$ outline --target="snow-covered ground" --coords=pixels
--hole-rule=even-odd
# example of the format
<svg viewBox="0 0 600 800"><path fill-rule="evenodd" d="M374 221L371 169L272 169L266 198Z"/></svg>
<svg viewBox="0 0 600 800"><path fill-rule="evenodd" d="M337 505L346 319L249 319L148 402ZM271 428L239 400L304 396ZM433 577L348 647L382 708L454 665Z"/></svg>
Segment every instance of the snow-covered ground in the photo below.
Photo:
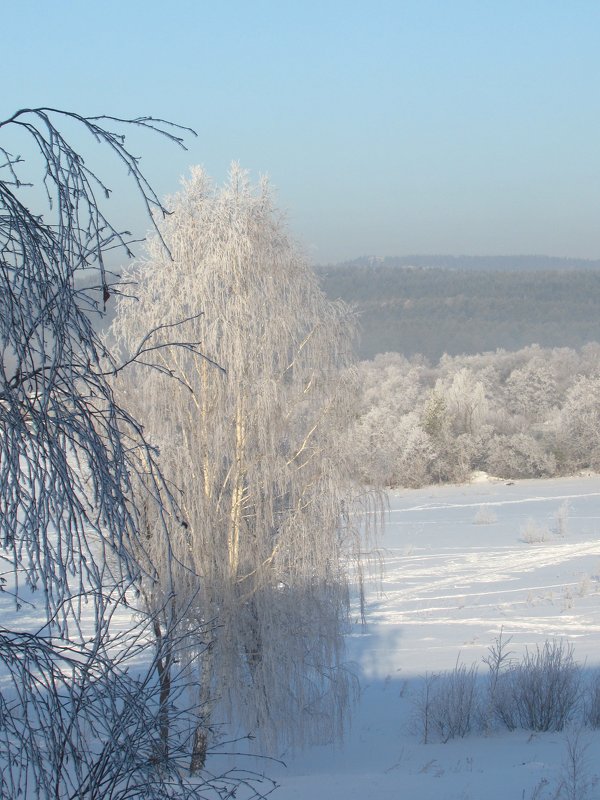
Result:
<svg viewBox="0 0 600 800"><path fill-rule="evenodd" d="M422 800L534 800L554 798L564 770L567 734L496 730L442 743L423 744L411 728L415 702L425 672L452 669L458 658L468 665L477 662L483 678L487 670L481 659L502 628L516 657L548 639L562 637L573 644L575 659L590 669L600 665L600 476L508 483L481 479L468 485L437 487L391 493L389 518L381 541L385 572L379 590L373 584L369 595L367 628L356 627L348 638L348 652L361 681L361 693L346 740L341 744L313 748L296 756L285 754L286 768L266 764L261 767L281 784L272 796L276 800L387 800L403 798ZM583 731L580 768L590 788L578 800L600 796L600 731Z"/></svg>
<svg viewBox="0 0 600 800"><path fill-rule="evenodd" d="M362 687L345 741L334 745L315 747L298 754L283 753L284 766L274 761L239 757L234 760L239 767L259 770L278 781L272 800L505 800L589 800L600 797L600 730L584 730L578 766L590 789L575 796L555 793L564 774L567 734L493 729L443 743L423 744L414 728L415 704L426 673L452 669L459 659L468 666L477 662L483 680L487 669L481 660L502 629L516 658L550 638L563 638L573 644L575 658L587 669L600 668L600 476L509 483L480 478L468 485L434 487L390 493L388 521L380 541L384 574L369 587L366 628L356 620L347 642L348 655ZM35 622L39 612L27 603L15 616L14 605L5 592L0 609L5 626L17 616L21 625ZM131 620L126 608L114 621ZM219 772L218 758L208 765Z"/></svg>

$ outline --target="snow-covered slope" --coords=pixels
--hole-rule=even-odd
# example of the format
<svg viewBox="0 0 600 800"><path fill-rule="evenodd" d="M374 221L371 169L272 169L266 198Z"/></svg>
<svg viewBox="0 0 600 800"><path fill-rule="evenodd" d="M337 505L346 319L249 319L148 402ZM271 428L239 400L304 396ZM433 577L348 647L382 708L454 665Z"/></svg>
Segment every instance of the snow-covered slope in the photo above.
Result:
<svg viewBox="0 0 600 800"><path fill-rule="evenodd" d="M296 756L284 755L287 768L263 767L270 775L276 773L280 786L272 796L278 800L353 800L415 798L419 800L492 800L553 798L565 772L567 734L496 730L442 743L422 744L417 734L411 731L415 704L425 672L452 669L458 660L478 664L483 679L487 669L481 660L502 628L515 657L553 637L564 637L573 644L575 658L589 670L600 665L600 480L598 476L540 481L501 482L481 480L465 486L437 487L391 493L388 523L381 542L385 569L379 592L371 586L366 630L357 625L348 639L349 656L355 663L362 687L350 732L342 745L315 748ZM600 773L600 731L584 730L579 745L581 777L589 790L580 789L580 800L600 796L600 786L594 786Z"/></svg>

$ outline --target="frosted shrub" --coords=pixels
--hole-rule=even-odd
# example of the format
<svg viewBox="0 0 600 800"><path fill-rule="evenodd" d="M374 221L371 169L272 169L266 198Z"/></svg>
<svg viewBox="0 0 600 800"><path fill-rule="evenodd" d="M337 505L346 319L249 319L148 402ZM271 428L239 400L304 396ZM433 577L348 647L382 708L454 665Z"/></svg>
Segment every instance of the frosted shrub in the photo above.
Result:
<svg viewBox="0 0 600 800"><path fill-rule="evenodd" d="M596 729L600 728L600 670L595 670L587 687L585 694L584 717L585 723L592 728Z"/></svg>
<svg viewBox="0 0 600 800"><path fill-rule="evenodd" d="M497 517L495 513L486 505L481 505L475 515L473 520L474 524L482 525L491 524L497 521Z"/></svg>
<svg viewBox="0 0 600 800"><path fill-rule="evenodd" d="M556 796L560 800L588 800L593 784L590 774L590 763L588 753L590 743L580 727L567 730L565 738L565 752L563 757L561 774Z"/></svg>
<svg viewBox="0 0 600 800"><path fill-rule="evenodd" d="M529 544L535 544L544 542L548 540L549 536L548 530L539 525L530 516L520 530L520 540Z"/></svg>
<svg viewBox="0 0 600 800"><path fill-rule="evenodd" d="M414 726L424 744L434 740L446 742L451 739L465 736L477 727L488 728L495 719L511 731L519 728L535 731L561 731L574 719L595 728L600 728L600 669L595 673L587 688L585 704L581 704L581 670L574 660L572 645L561 640L547 641L533 651L527 650L520 661L514 659L509 646L512 638L504 638L502 630L482 661L489 667L487 690L479 685L476 665L457 664L452 671L426 674L414 703Z"/></svg>
<svg viewBox="0 0 600 800"><path fill-rule="evenodd" d="M424 683L416 704L416 721L424 743L428 743L433 735L444 743L451 739L466 736L473 728L478 703L476 687L477 672L474 664L469 667L457 663L453 670L447 672L425 676Z"/></svg>
<svg viewBox="0 0 600 800"><path fill-rule="evenodd" d="M429 743L432 732L432 713L435 694L435 685L440 676L436 673L426 673L424 677L418 694L413 704L413 721L415 730L420 737L423 744Z"/></svg>
<svg viewBox="0 0 600 800"><path fill-rule="evenodd" d="M546 641L542 647L536 646L535 652L527 650L521 662L512 665L499 675L494 699L496 716L511 730L517 727L537 731L561 731L574 713L580 697L580 669L573 659L573 647L563 641Z"/></svg>
<svg viewBox="0 0 600 800"><path fill-rule="evenodd" d="M490 725L492 719L498 715L497 708L504 708L505 703L498 699L503 690L503 685L500 680L503 672L511 666L513 651L508 650L512 637L504 638L504 632L502 628L493 644L488 647L488 654L481 659L489 667L488 680L488 693L484 719L486 727Z"/></svg>
<svg viewBox="0 0 600 800"><path fill-rule="evenodd" d="M570 507L568 501L565 500L560 506L556 512L555 517L555 521L554 532L558 535L562 537L566 536L568 532L568 520Z"/></svg>

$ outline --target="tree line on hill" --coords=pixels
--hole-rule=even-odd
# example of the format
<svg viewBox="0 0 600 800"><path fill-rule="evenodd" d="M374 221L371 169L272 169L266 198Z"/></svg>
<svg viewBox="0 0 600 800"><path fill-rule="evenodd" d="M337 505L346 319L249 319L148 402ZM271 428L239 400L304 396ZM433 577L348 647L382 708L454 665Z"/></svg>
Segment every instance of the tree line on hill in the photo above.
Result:
<svg viewBox="0 0 600 800"><path fill-rule="evenodd" d="M515 269L512 260L507 260L512 269L427 267L398 265L393 258L379 262L363 260L334 266L316 268L323 289L331 299L342 299L354 307L362 329L359 356L367 360L382 352L397 352L409 357L419 353L435 363L444 353L452 355L481 353L498 349L518 350L534 343L547 347L579 348L591 341L600 341L600 271L591 267L597 262L588 262L584 269L579 262L557 260L536 262L542 265L553 264L553 269Z"/></svg>
<svg viewBox="0 0 600 800"><path fill-rule="evenodd" d="M402 256L363 256L344 262L333 264L334 268L372 267L378 265L388 267L437 268L459 270L492 271L557 271L591 269L590 270L600 269L600 259L593 259L539 255L483 255L413 254Z"/></svg>

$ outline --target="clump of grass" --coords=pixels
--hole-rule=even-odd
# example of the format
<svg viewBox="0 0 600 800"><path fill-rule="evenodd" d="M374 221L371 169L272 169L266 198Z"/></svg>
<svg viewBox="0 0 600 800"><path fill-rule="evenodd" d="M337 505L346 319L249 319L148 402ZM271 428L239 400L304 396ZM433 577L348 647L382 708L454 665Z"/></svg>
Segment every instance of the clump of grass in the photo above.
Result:
<svg viewBox="0 0 600 800"><path fill-rule="evenodd" d="M569 501L565 500L559 507L554 516L554 526L553 530L558 536L565 537L568 533L568 524L570 509Z"/></svg>
<svg viewBox="0 0 600 800"><path fill-rule="evenodd" d="M491 524L497 521L497 517L495 513L486 505L481 505L477 511L474 518L473 523L475 524L482 525Z"/></svg>

